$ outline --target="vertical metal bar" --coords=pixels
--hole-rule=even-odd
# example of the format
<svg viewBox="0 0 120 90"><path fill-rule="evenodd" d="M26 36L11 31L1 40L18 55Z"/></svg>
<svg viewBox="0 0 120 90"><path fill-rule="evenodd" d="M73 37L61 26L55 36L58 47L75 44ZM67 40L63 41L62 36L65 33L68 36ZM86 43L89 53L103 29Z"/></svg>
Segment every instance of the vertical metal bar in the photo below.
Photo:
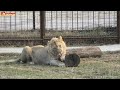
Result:
<svg viewBox="0 0 120 90"><path fill-rule="evenodd" d="M73 30L73 10L72 12L72 32Z"/></svg>
<svg viewBox="0 0 120 90"><path fill-rule="evenodd" d="M93 31L94 29L94 17L95 19L94 14L94 10L93 13Z"/></svg>
<svg viewBox="0 0 120 90"><path fill-rule="evenodd" d="M13 11L15 12L15 35L16 33L17 34L16 25L16 19L17 11ZM17 35L16 35L16 36L17 36Z"/></svg>
<svg viewBox="0 0 120 90"><path fill-rule="evenodd" d="M116 15L117 17L116 12L116 11L114 11L114 20L116 20ZM116 24L115 22L114 25Z"/></svg>
<svg viewBox="0 0 120 90"><path fill-rule="evenodd" d="M68 30L68 11L66 11L66 30Z"/></svg>
<svg viewBox="0 0 120 90"><path fill-rule="evenodd" d="M105 28L105 10L104 12L104 30Z"/></svg>
<svg viewBox="0 0 120 90"><path fill-rule="evenodd" d="M28 29L28 10L27 12L27 31Z"/></svg>
<svg viewBox="0 0 120 90"><path fill-rule="evenodd" d="M88 31L89 29L89 10L88 12Z"/></svg>
<svg viewBox="0 0 120 90"><path fill-rule="evenodd" d="M88 12L88 31L89 29L89 10ZM91 36L89 34L86 36Z"/></svg>
<svg viewBox="0 0 120 90"><path fill-rule="evenodd" d="M99 25L100 15L100 11L98 11L98 27L99 29Z"/></svg>
<svg viewBox="0 0 120 90"><path fill-rule="evenodd" d="M78 10L77 12L77 31L78 29Z"/></svg>
<svg viewBox="0 0 120 90"><path fill-rule="evenodd" d="M119 45L120 41L120 11L117 11L117 38L118 40L117 42Z"/></svg>
<svg viewBox="0 0 120 90"><path fill-rule="evenodd" d="M58 22L57 18L58 20L57 12L56 10L56 31L58 28L57 20Z"/></svg>
<svg viewBox="0 0 120 90"><path fill-rule="evenodd" d="M82 12L82 31L83 29L83 10Z"/></svg>
<svg viewBox="0 0 120 90"><path fill-rule="evenodd" d="M10 33L11 31L11 14L10 16ZM9 13L11 13L10 11Z"/></svg>
<svg viewBox="0 0 120 90"><path fill-rule="evenodd" d="M53 30L53 26L52 19L52 10L51 12L51 30Z"/></svg>
<svg viewBox="0 0 120 90"><path fill-rule="evenodd" d="M35 11L33 11L33 30L35 30Z"/></svg>
<svg viewBox="0 0 120 90"><path fill-rule="evenodd" d="M6 26L8 26L4 23L3 23L5 26L5 32L6 30ZM4 15L4 22L6 22L6 19Z"/></svg>
<svg viewBox="0 0 120 90"><path fill-rule="evenodd" d="M100 21L99 22L100 18L100 11L98 11L98 25L97 34L98 36L99 32L98 30L100 30L100 25L99 27ZM100 36L101 36L101 35L100 34Z"/></svg>
<svg viewBox="0 0 120 90"><path fill-rule="evenodd" d="M20 15L21 27L21 32L22 30L22 15L21 14L22 12L20 10Z"/></svg>
<svg viewBox="0 0 120 90"><path fill-rule="evenodd" d="M105 13L107 12L104 11L103 15L104 13L103 17L104 16L103 20L104 18L104 27L101 29L103 29L102 32L106 32L105 27ZM103 42L106 42L105 38L104 40L103 38ZM106 36L107 38L107 35Z"/></svg>
<svg viewBox="0 0 120 90"><path fill-rule="evenodd" d="M108 11L109 13L108 12L109 16L109 26L111 32L110 23L110 11ZM108 33L109 33L108 29L107 32ZM108 34L109 36L111 35L109 34Z"/></svg>
<svg viewBox="0 0 120 90"><path fill-rule="evenodd" d="M17 31L16 28L16 16L17 14L16 13L18 12L14 11L15 13L15 31Z"/></svg>
<svg viewBox="0 0 120 90"><path fill-rule="evenodd" d="M25 28L25 21L24 23L25 17L25 10L23 13L23 30L27 30Z"/></svg>
<svg viewBox="0 0 120 90"><path fill-rule="evenodd" d="M83 23L84 19L84 11L82 11L82 29L83 35L81 36L85 37L85 33L86 33L84 29L83 31L84 27L84 21ZM84 42L84 41L83 40L83 42Z"/></svg>
<svg viewBox="0 0 120 90"><path fill-rule="evenodd" d="M40 11L40 26L41 34L40 32L41 36L42 42L44 44L45 31L45 11Z"/></svg>
<svg viewBox="0 0 120 90"><path fill-rule="evenodd" d="M83 36L82 34L83 38L85 36L85 32L83 30L83 25L84 27L83 22L84 18L83 20L84 16L83 18L84 13L83 15L84 11L81 11L82 15L82 28Z"/></svg>
<svg viewBox="0 0 120 90"><path fill-rule="evenodd" d="M62 30L62 10L61 12L61 32Z"/></svg>
<svg viewBox="0 0 120 90"><path fill-rule="evenodd" d="M109 28L110 26L110 10L109 12Z"/></svg>

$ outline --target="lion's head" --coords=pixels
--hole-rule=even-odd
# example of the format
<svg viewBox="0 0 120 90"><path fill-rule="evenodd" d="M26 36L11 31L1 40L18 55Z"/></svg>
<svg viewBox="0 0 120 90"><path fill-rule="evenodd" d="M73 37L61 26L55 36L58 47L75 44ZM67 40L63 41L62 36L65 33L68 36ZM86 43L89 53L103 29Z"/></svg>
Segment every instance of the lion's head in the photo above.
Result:
<svg viewBox="0 0 120 90"><path fill-rule="evenodd" d="M61 61L65 60L66 50L66 45L61 36L57 37L59 38L54 37L48 42L49 52L56 58L61 60Z"/></svg>

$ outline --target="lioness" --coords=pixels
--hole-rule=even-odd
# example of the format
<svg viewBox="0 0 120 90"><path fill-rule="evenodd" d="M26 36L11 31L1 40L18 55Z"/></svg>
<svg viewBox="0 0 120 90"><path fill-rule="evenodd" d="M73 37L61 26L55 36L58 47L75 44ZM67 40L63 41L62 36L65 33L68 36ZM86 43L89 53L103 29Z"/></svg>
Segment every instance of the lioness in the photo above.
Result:
<svg viewBox="0 0 120 90"><path fill-rule="evenodd" d="M20 62L25 63L32 62L34 64L40 64L38 65L43 64L49 65L60 66L65 66L65 63L63 61L65 60L66 50L66 45L61 36L57 37L59 38L54 37L48 42L46 46L39 45L37 46L30 47L28 46L24 47L22 52L21 55L20 59L16 62Z"/></svg>

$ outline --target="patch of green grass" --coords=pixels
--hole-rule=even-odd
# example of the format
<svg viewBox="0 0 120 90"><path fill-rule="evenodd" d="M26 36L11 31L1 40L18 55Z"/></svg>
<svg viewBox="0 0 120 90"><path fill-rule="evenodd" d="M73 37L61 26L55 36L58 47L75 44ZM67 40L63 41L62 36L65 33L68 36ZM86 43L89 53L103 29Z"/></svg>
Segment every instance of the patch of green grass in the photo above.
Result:
<svg viewBox="0 0 120 90"><path fill-rule="evenodd" d="M87 58L81 58L81 61L78 67L58 67L52 66L38 65L20 64L0 64L0 78L11 79L11 78L14 79L120 79L120 53L104 53L102 57L100 58L91 58L93 57ZM11 56L11 58L14 58L14 56Z"/></svg>

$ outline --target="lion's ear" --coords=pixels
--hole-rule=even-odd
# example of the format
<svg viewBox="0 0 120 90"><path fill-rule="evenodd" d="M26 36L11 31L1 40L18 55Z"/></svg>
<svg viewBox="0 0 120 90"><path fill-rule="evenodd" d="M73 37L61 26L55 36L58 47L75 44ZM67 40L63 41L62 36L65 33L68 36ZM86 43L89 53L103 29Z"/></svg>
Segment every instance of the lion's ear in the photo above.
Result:
<svg viewBox="0 0 120 90"><path fill-rule="evenodd" d="M63 41L61 40L63 40L61 35L60 37L59 35L59 40Z"/></svg>

